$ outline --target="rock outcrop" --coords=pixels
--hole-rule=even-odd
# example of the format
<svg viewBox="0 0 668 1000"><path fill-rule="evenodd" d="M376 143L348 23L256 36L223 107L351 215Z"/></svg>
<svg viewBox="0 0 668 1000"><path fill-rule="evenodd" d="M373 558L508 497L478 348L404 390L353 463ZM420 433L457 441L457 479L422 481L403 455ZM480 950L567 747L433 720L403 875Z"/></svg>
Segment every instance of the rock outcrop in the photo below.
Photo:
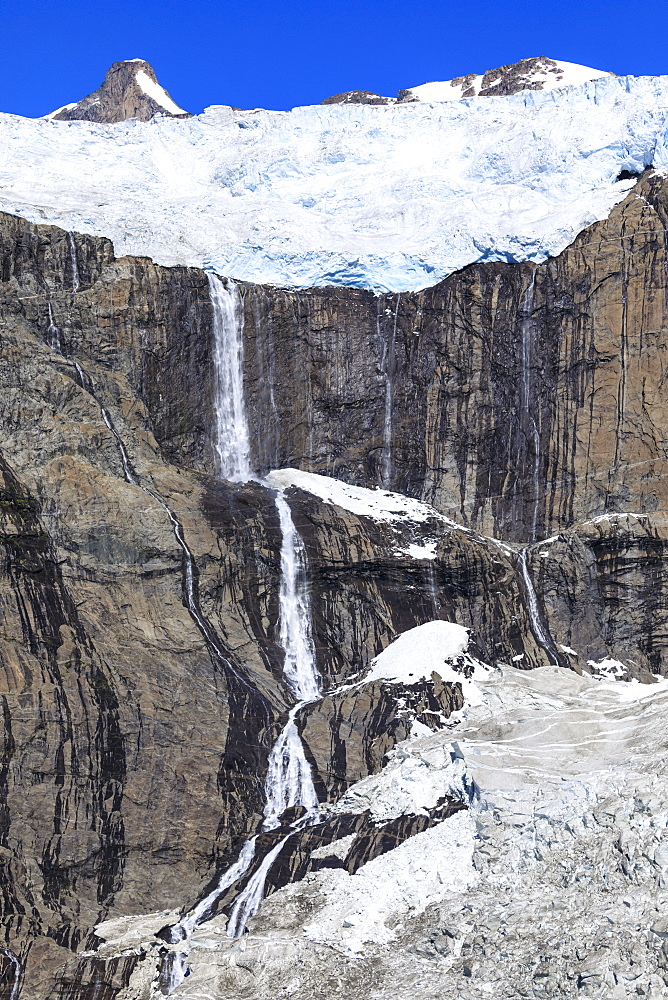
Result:
<svg viewBox="0 0 668 1000"><path fill-rule="evenodd" d="M324 99L321 103L322 105L339 104L356 104L379 105L384 105L392 103L392 99L384 97L368 91L355 90L337 94Z"/></svg>
<svg viewBox="0 0 668 1000"><path fill-rule="evenodd" d="M443 82L425 84L416 88L400 90L396 99L401 103L413 103L422 100L458 100L476 97L494 97L507 96L524 91L552 90L558 87L578 84L614 74L598 71L583 66L558 61L543 56L522 59L515 63L487 70L482 74L471 73Z"/></svg>
<svg viewBox="0 0 668 1000"><path fill-rule="evenodd" d="M649 513L666 507L666 451L662 353L668 317L662 289L668 188L662 175L645 176L608 219L585 230L565 252L541 265L492 263L470 266L422 293L376 296L362 290L322 289L300 292L246 286L246 379L251 422L268 430L253 442L253 461L258 470L291 465L365 485L381 485L427 501L452 518L495 537L521 542L543 537L607 512Z"/></svg>
<svg viewBox="0 0 668 1000"><path fill-rule="evenodd" d="M106 123L113 123L131 119L146 121L158 114L179 118L190 117L189 113L178 107L160 84L151 65L143 60L135 59L114 63L109 69L101 86L95 91L78 102L56 110L46 117L59 121L74 120L83 120Z"/></svg>
<svg viewBox="0 0 668 1000"><path fill-rule="evenodd" d="M3 714L0 772L0 859L3 875L1 974L9 984L18 961L24 997L78 1000L119 997L142 961L141 953L101 953L95 926L133 913L157 913L151 963L168 945L156 934L202 896L261 823L267 758L292 702L284 680L278 621L281 533L274 490L258 482L233 484L214 477L213 316L207 276L194 268L161 268L144 258L115 258L110 242L2 216L0 222L2 485L0 489L0 698ZM307 553L313 636L325 698L301 710L297 723L322 801L333 803L351 784L382 767L384 756L414 725L437 726L462 707L462 686L437 676L422 684L363 683L370 662L400 633L438 617L470 628L473 655L490 664L543 665L555 659L540 634L546 628L563 667L620 660L629 677L668 672L664 600L665 423L663 381L665 233L668 187L660 176L648 175L606 221L591 227L563 255L540 266L494 263L472 266L425 292L390 297L341 288L297 292L243 284L245 391L254 470L291 465L369 487L379 485L432 502L433 512L421 521L367 517L294 486L284 492ZM286 816L280 830L260 835L267 850L279 836L291 837L267 886L271 891L318 868L314 851L355 834L340 860L347 871L430 825L433 815L403 819L390 827L348 816L294 833ZM532 542L525 555L535 608L518 564L520 546Z"/></svg>

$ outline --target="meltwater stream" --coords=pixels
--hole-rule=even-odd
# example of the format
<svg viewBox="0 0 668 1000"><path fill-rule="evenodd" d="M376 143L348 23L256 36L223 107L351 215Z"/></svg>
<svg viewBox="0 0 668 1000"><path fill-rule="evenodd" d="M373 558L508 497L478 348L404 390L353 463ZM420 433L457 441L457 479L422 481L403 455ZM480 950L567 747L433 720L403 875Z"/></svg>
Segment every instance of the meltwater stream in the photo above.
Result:
<svg viewBox="0 0 668 1000"><path fill-rule="evenodd" d="M537 642L552 659L554 665L560 666L562 659L558 652L547 627L543 622L533 581L527 563L527 549L523 548L520 552L518 559L527 601L526 605L532 631Z"/></svg>
<svg viewBox="0 0 668 1000"><path fill-rule="evenodd" d="M319 805L310 766L306 758L296 721L299 710L321 697L312 633L305 546L294 524L289 504L280 492L275 499L282 533L279 603L279 639L284 652L284 676L288 687L297 700L269 756L265 787L264 832L281 827L281 816L290 808L301 807L302 812L282 838L272 846L235 900L228 920L227 935L233 938L242 935L248 921L258 912L264 897L266 879L284 844L293 833L316 822L319 817ZM171 944L178 944L188 938L200 923L206 920L215 904L234 883L244 876L255 860L256 836L245 843L236 862L222 874L215 888L171 928ZM165 985L169 993L186 977L186 953L172 954L168 980Z"/></svg>
<svg viewBox="0 0 668 1000"><path fill-rule="evenodd" d="M9 990L3 989L3 995L7 997L7 1000L18 1000L21 981L21 963L15 954L9 949L4 947L0 947L0 953L6 957L11 965L12 984Z"/></svg>
<svg viewBox="0 0 668 1000"><path fill-rule="evenodd" d="M296 719L302 707L321 698L312 634L305 547L293 521L289 504L281 492L275 499L281 530L279 609L279 640L284 652L285 683L296 700L269 756L265 788L264 831L279 829L284 811L297 808L302 811L286 832L268 851L233 904L227 930L230 938L242 934L249 919L257 913L263 900L267 876L287 839L294 833L318 820L319 805L310 767L299 734ZM243 380L243 303L237 286L229 280L225 286L217 276L209 275L215 346L215 390L217 471L221 477L237 482L251 479L249 434L244 405ZM153 490L141 483L111 416L94 389L91 378L76 360L72 359L82 388L92 396L119 450L125 480L151 497L166 512L184 557L184 595L187 608L210 648L243 683L224 653L215 633L199 610L195 586L193 557L185 540L182 525L168 505ZM256 836L245 842L235 863L221 875L214 889L169 929L169 941L175 945L185 941L208 916L219 898L247 873L256 860ZM187 975L187 953L175 950L166 955L160 975L162 992L171 993ZM60 341L50 307L48 339L55 351L60 352Z"/></svg>
<svg viewBox="0 0 668 1000"><path fill-rule="evenodd" d="M216 424L214 436L217 472L223 479L239 482L248 481L251 477L250 454L250 438L245 409L243 378L243 342L244 308L243 299L235 282L228 278L225 283L215 274L207 272L213 317L214 399Z"/></svg>

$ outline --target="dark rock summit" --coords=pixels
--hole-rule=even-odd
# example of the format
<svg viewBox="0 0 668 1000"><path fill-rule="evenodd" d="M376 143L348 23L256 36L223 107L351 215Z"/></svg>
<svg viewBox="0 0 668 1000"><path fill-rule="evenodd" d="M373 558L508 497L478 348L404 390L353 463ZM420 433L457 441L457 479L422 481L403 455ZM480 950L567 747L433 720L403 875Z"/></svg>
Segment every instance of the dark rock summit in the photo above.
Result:
<svg viewBox="0 0 668 1000"><path fill-rule="evenodd" d="M334 95L322 101L322 105L343 104L387 105L393 103L392 99L384 97L368 91L355 90Z"/></svg>
<svg viewBox="0 0 668 1000"><path fill-rule="evenodd" d="M78 102L59 109L46 117L56 120L85 120L104 123L113 123L131 119L146 121L158 114L181 118L189 117L189 113L178 107L158 81L155 72L148 62L138 59L115 62L109 69L101 86L95 91Z"/></svg>

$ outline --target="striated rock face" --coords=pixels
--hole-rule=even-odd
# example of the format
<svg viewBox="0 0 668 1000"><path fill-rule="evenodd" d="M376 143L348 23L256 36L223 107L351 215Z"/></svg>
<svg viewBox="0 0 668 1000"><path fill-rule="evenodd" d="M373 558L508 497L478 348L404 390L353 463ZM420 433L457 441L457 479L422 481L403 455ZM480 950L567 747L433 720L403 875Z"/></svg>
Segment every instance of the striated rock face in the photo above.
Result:
<svg viewBox="0 0 668 1000"><path fill-rule="evenodd" d="M0 242L3 454L0 688L3 710L1 792L4 934L10 954L20 963L24 995L34 997L114 997L130 978L137 958L76 959L75 952L97 948L92 928L109 917L192 905L261 820L266 762L287 707L277 623L280 532L273 491L254 483L234 486L196 469L212 465L204 426L211 423L211 311L205 274L182 269L164 270L140 259L113 260L110 244L4 217ZM383 525L329 506L303 491L287 492L309 555L317 664L329 688L359 673L398 632L439 615L458 615L475 629L482 647L508 659L518 649L538 663L542 655L529 630L511 552L435 518L421 525ZM299 724L326 798L382 764L382 753L410 731L410 714L387 685L360 687L355 710L342 712L334 694ZM417 713L438 709L444 716L462 703L456 685L407 692ZM269 888L299 869L300 847L291 844ZM346 740L352 723L358 734L331 774L329 746ZM405 550L437 536L436 559L420 560ZM188 600L188 558L192 558L195 615ZM488 590L507 589L489 605ZM186 549L175 534L173 517L180 526Z"/></svg>
<svg viewBox="0 0 668 1000"><path fill-rule="evenodd" d="M268 430L253 442L256 469L292 465L366 485L378 484L428 501L447 515L488 534L518 542L546 536L606 511L648 513L666 506L666 451L662 353L667 319L663 282L668 187L660 175L643 178L607 221L590 226L564 253L540 266L493 263L468 267L433 288L414 294L376 296L361 290L326 289L298 292L246 286L246 381L251 422Z"/></svg>
<svg viewBox="0 0 668 1000"><path fill-rule="evenodd" d="M247 836L260 831L268 756L293 701L282 674L279 611L282 536L274 490L256 481L237 485L214 477L213 316L206 273L193 269L159 267L142 258L115 258L110 242L2 216L0 220L1 475L0 496L0 698L3 722L0 764L0 862L3 880L0 985L13 984L18 961L24 997L136 999L130 980L148 987L170 948L159 933L212 887ZM307 555L312 634L325 697L303 708L295 720L321 801L333 806L351 784L382 769L385 754L416 725L434 731L463 706L463 683L439 676L415 684L363 683L370 662L400 633L438 617L470 628L473 655L487 663L537 667L555 660L540 630L546 628L560 664L579 670L590 661L620 660L628 676L666 673L663 360L666 181L650 174L605 221L592 227L558 258L539 265L476 264L424 293L395 296L338 288L301 293L242 284L245 406L251 431L251 466L259 473L289 465L367 486L381 485L434 504L430 516L382 521L293 486L284 492ZM292 814L257 840L265 853L287 837L265 887L271 892L328 867L350 873L464 809L449 799L422 813L379 820L359 812L332 813L306 831L291 826ZM151 913L150 950L102 950L95 926L137 913ZM219 920L228 912L238 886L217 902ZM517 543L529 544L522 574Z"/></svg>
<svg viewBox="0 0 668 1000"><path fill-rule="evenodd" d="M83 120L107 123L112 123L134 118L146 122L156 114L161 114L181 118L189 117L189 113L178 107L160 84L151 65L143 60L135 59L115 63L110 67L100 88L78 102L59 109L47 116L55 120Z"/></svg>
<svg viewBox="0 0 668 1000"><path fill-rule="evenodd" d="M620 662L607 666L614 676L668 674L667 652L664 638L667 631L666 564L667 528L665 511L649 515L624 514L604 516L578 525L541 545L532 548L530 562L533 579L543 597L547 619L554 634L578 655L580 663L593 673L606 673L606 659Z"/></svg>

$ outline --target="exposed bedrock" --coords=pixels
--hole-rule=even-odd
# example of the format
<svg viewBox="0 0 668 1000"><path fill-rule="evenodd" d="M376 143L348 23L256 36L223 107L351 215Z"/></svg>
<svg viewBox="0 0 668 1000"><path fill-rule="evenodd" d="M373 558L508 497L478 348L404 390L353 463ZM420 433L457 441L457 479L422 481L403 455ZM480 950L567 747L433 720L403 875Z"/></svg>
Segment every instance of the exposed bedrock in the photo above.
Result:
<svg viewBox="0 0 668 1000"><path fill-rule="evenodd" d="M562 255L541 265L492 263L473 265L420 293L377 296L359 289L326 288L300 292L243 284L246 404L251 428L252 465L257 472L290 465L364 485L379 484L426 500L450 516L487 534L521 542L545 536L607 511L650 513L667 505L664 371L667 180L648 174L606 220L587 228ZM5 320L47 337L49 299L65 352L92 360L110 374L125 375L145 411L145 419L165 458L208 472L212 459L211 307L205 274L193 269L157 267L141 257L115 260L108 241L66 233L3 215L0 247Z"/></svg>
<svg viewBox="0 0 668 1000"><path fill-rule="evenodd" d="M573 664L577 663L596 673L602 669L596 665L606 658L618 661L626 667L609 665L617 675L647 677L651 673L667 675L668 671L668 583L666 557L668 549L668 525L664 512L649 515L615 515L588 521L533 547L530 554L531 572L538 591L542 596L546 619L553 635L571 650L569 658Z"/></svg>
<svg viewBox="0 0 668 1000"><path fill-rule="evenodd" d="M607 220L586 229L562 255L539 266L496 263L473 265L420 293L376 297L359 290L319 289L301 293L247 288L246 293L247 380L254 422L269 429L255 443L258 467L293 465L363 484L376 483L427 500L448 515L490 535L519 542L542 537L607 511L651 512L666 506L665 336L667 317L665 284L667 181L657 175L643 178Z"/></svg>
<svg viewBox="0 0 668 1000"><path fill-rule="evenodd" d="M78 960L75 952L97 948L91 928L110 916L190 906L234 858L241 840L260 826L267 759L288 706L277 631L281 536L273 491L254 483L239 487L164 460L145 404L122 368L123 348L107 340L115 368L89 349L73 356L71 334L36 283L19 290L9 280L0 287L3 305L1 418L3 439L0 683L3 717L0 792L3 941L22 966L23 996L83 1000L91 995L114 997L132 971L133 962ZM358 674L399 631L437 616L460 615L474 630L482 650L495 640L506 660L517 647L541 663L514 579L513 553L437 518L421 523L380 525L293 489L287 496L307 546L318 666L329 689ZM358 731L332 792L382 764L382 753L408 732L408 724L389 685L362 686L355 718ZM305 741L322 785L329 788L328 748L350 724L330 697L304 719ZM224 655L216 655L185 604L184 556L161 498L179 521L194 564L198 607ZM411 692L416 713L459 706L456 685ZM149 493L125 479L122 452L104 414L121 437L134 474ZM415 559L405 548L435 540L436 559ZM506 582L509 594L486 607L485 590L497 580ZM84 257L76 296L94 298ZM0 974L14 975L12 960L5 960ZM287 856L278 873L298 865ZM448 580L458 580L456 595L448 593ZM61 264L67 266L69 249L64 241ZM509 607L516 624L504 623Z"/></svg>
<svg viewBox="0 0 668 1000"><path fill-rule="evenodd" d="M144 258L115 259L109 242L0 217L1 456L0 562L0 864L3 878L1 988L20 962L23 997L113 998L132 974L132 961L77 960L75 952L98 946L91 929L107 917L190 907L261 823L267 757L293 701L286 689L278 630L281 531L273 492L257 483L234 485L214 478L212 313L207 275L194 269L157 267ZM436 677L424 685L359 684L370 662L397 634L437 617L471 628L472 654L489 663L546 664L552 658L539 629L574 668L609 657L623 661L633 673L666 672L665 471L666 181L650 175L614 212L546 265L478 264L419 294L382 296L344 288L297 292L244 285L245 390L255 470L293 465L364 485L382 484L428 501L463 526L442 519L380 521L352 513L293 487L285 493L307 553L313 633L325 698L302 711L297 722L321 798L332 801L352 782L381 767L385 751L410 732L411 719L436 720L461 707L461 689ZM303 870L308 851L302 846L286 849L269 887ZM515 544L557 533L525 553L538 612L531 610ZM179 523L192 560L196 615L189 609L187 560L171 517ZM118 434L139 485L129 482Z"/></svg>

